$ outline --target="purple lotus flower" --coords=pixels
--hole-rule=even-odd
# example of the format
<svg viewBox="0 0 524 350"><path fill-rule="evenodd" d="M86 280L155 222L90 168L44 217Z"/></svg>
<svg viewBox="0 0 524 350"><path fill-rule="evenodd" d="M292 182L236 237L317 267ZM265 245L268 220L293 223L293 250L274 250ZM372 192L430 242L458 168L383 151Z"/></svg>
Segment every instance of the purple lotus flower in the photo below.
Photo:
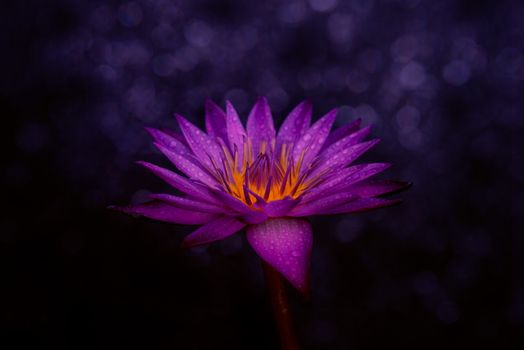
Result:
<svg viewBox="0 0 524 350"><path fill-rule="evenodd" d="M183 175L146 162L138 162L176 189L180 194L152 194L150 203L112 208L128 213L177 224L202 225L184 239L183 246L190 247L207 244L225 238L245 229L249 243L260 257L301 292L307 293L310 256L313 239L311 224L304 218L309 216L354 213L393 205L400 202L379 197L407 188L409 184L404 182L371 180L371 177L387 169L391 165L384 163L352 164L357 158L376 144L379 140L364 141L370 132L370 127L360 128L360 119L329 133L337 115L334 109L310 126L312 107L309 101L301 102L287 117L277 134L267 100L261 96L248 116L246 129L242 124L233 106L227 101L225 112L210 100L206 104L206 133L181 116L176 116L182 135L167 130L147 129L153 138L155 146L173 163Z"/></svg>

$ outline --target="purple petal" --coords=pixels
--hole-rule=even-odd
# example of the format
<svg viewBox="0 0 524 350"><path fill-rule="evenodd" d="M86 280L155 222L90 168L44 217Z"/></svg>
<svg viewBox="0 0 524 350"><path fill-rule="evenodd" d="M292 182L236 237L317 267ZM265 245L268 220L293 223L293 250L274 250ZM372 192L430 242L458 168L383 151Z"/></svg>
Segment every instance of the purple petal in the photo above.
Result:
<svg viewBox="0 0 524 350"><path fill-rule="evenodd" d="M371 130L371 125L364 128L347 136L336 142L321 152L320 156L322 160L321 162L326 160L348 148L353 146L359 143L363 140L370 134Z"/></svg>
<svg viewBox="0 0 524 350"><path fill-rule="evenodd" d="M268 218L267 214L261 211L252 210L245 212L241 212L234 216L249 224L258 224L264 221Z"/></svg>
<svg viewBox="0 0 524 350"><path fill-rule="evenodd" d="M178 153L187 155L191 154L190 150L180 141L181 135L178 135L173 132L168 132L153 128L146 128L146 130L153 138L156 142L162 145L167 148L177 152Z"/></svg>
<svg viewBox="0 0 524 350"><path fill-rule="evenodd" d="M243 202L229 194L221 190L213 190L213 194L222 202L222 204L230 208L232 213L230 214L242 219L244 221L251 224L257 224L267 219L267 215L263 211L252 209Z"/></svg>
<svg viewBox="0 0 524 350"><path fill-rule="evenodd" d="M175 115L184 136L191 149L201 162L211 168L213 167L211 159L217 160L221 159L221 149L217 142L193 124L183 117L179 115Z"/></svg>
<svg viewBox="0 0 524 350"><path fill-rule="evenodd" d="M301 137L307 130L309 126L312 112L312 105L310 101L303 101L291 111L291 112L286 118L278 131L277 142L278 147L284 144L294 144L297 138Z"/></svg>
<svg viewBox="0 0 524 350"><path fill-rule="evenodd" d="M333 166L337 167L340 166L345 167L350 164L357 159L375 145L380 142L380 139L376 139L354 145L348 149L342 150L340 153L341 156L338 158L335 154L332 158L334 162L327 161L326 164L328 166Z"/></svg>
<svg viewBox="0 0 524 350"><path fill-rule="evenodd" d="M225 205L234 210L239 212L243 212L250 209L249 208L244 202L243 202L237 198L226 192L220 189L212 189L212 194L217 197L217 199L223 203Z"/></svg>
<svg viewBox="0 0 524 350"><path fill-rule="evenodd" d="M229 142L231 149L233 153L237 150L239 157L239 163L241 163L243 156L243 146L244 142L247 138L246 132L243 126L237 113L232 104L228 101L226 101L226 123Z"/></svg>
<svg viewBox="0 0 524 350"><path fill-rule="evenodd" d="M190 225L199 225L207 223L217 216L214 214L194 211L178 208L162 202L154 201L146 203L122 207L114 206L109 208L111 209L123 212L128 214L142 216L156 220L179 224Z"/></svg>
<svg viewBox="0 0 524 350"><path fill-rule="evenodd" d="M351 186L348 190L350 190L354 193L360 197L374 197L383 195L396 193L405 190L409 188L412 184L408 182L395 181L387 180L366 180L355 184Z"/></svg>
<svg viewBox="0 0 524 350"><path fill-rule="evenodd" d="M288 213L297 205L299 201L295 199L288 197L290 198L286 198L269 202L263 206L264 212L270 217L279 217L284 216Z"/></svg>
<svg viewBox="0 0 524 350"><path fill-rule="evenodd" d="M274 218L257 225L252 225L247 227L247 239L257 254L266 262L285 277L293 286L303 293L307 293L309 286L309 274L310 256L312 248L313 239L311 226L308 221L302 219L286 218Z"/></svg>
<svg viewBox="0 0 524 350"><path fill-rule="evenodd" d="M339 169L344 168L350 164L358 158L364 153L379 142L379 139L375 139L363 143L357 144L351 147L343 149L339 152L335 154L328 158L322 157L315 166L315 168L308 176L308 180L316 177L320 174L326 171Z"/></svg>
<svg viewBox="0 0 524 350"><path fill-rule="evenodd" d="M309 163L317 154L320 150L329 133L330 130L335 120L337 112L335 108L320 119L310 128L306 132L298 141L293 150L293 158L297 161L301 156L302 152L306 152L302 163L305 165Z"/></svg>
<svg viewBox="0 0 524 350"><path fill-rule="evenodd" d="M214 179L210 175L203 165L187 147L175 138L162 131L152 128L145 128L155 140L154 144L178 169L191 178L199 180L209 185L215 183Z"/></svg>
<svg viewBox="0 0 524 350"><path fill-rule="evenodd" d="M346 189L351 185L375 175L389 168L391 165L387 163L371 163L367 164L361 164L342 169L336 173L328 180L305 194L303 199L306 201L310 201L323 196Z"/></svg>
<svg viewBox="0 0 524 350"><path fill-rule="evenodd" d="M186 236L183 242L183 246L187 248L206 244L223 239L234 234L246 226L246 224L232 217L220 217L199 228L188 236Z"/></svg>
<svg viewBox="0 0 524 350"><path fill-rule="evenodd" d="M361 123L361 119L359 118L354 121L339 128L335 130L329 135L324 144L322 148L323 149L325 149L334 143L346 137L355 132L359 129Z"/></svg>
<svg viewBox="0 0 524 350"><path fill-rule="evenodd" d="M198 180L210 186L214 186L217 182L206 170L192 155L180 153L175 150L170 149L156 142L155 145L177 168L189 177L193 179Z"/></svg>
<svg viewBox="0 0 524 350"><path fill-rule="evenodd" d="M252 142L253 152L256 155L259 151L261 143L265 142L269 145L275 137L275 131L273 123L273 120L268 102L265 97L259 97L248 117L247 122L247 133Z"/></svg>
<svg viewBox="0 0 524 350"><path fill-rule="evenodd" d="M176 196L168 194L150 194L149 197L172 205L183 209L190 210L194 210L202 212L211 213L224 213L225 209L222 207L202 202L192 199Z"/></svg>
<svg viewBox="0 0 524 350"><path fill-rule="evenodd" d="M206 190L195 184L188 179L173 172L169 170L144 161L138 161L137 163L143 166L157 176L176 189L182 192L206 201L216 203L216 199L213 198Z"/></svg>
<svg viewBox="0 0 524 350"><path fill-rule="evenodd" d="M323 212L331 208L336 207L342 204L358 199L356 195L350 192L346 191L337 193L314 200L307 203L302 204L294 208L288 215L295 217L300 217L318 214Z"/></svg>
<svg viewBox="0 0 524 350"><path fill-rule="evenodd" d="M160 131L174 138L185 146L188 147L187 143L184 137L179 133L175 131L171 130L167 128L161 128Z"/></svg>
<svg viewBox="0 0 524 350"><path fill-rule="evenodd" d="M224 142L228 142L227 132L226 115L224 111L216 104L212 100L207 100L205 106L205 119L206 129L209 136L214 137L221 138Z"/></svg>
<svg viewBox="0 0 524 350"><path fill-rule="evenodd" d="M402 202L401 200L391 200L376 198L360 198L360 199L327 209L316 213L318 215L342 214L349 213L354 213L363 212L384 207L386 207L398 204Z"/></svg>

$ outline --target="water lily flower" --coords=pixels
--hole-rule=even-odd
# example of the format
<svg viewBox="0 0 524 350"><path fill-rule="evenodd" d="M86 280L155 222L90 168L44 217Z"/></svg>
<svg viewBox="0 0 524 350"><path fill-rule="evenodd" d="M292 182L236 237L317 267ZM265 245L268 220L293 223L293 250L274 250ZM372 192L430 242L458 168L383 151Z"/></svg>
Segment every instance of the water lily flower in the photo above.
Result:
<svg viewBox="0 0 524 350"><path fill-rule="evenodd" d="M180 115L175 115L182 134L171 131L148 128L156 147L178 168L178 173L147 162L138 162L177 190L179 194L151 194L151 201L142 204L113 208L126 213L177 224L202 225L182 241L185 247L204 245L233 235L244 229L249 243L262 260L276 270L298 290L307 294L310 257L313 240L312 228L306 217L317 215L330 215L362 212L398 204L399 200L386 199L381 196L406 189L410 185L404 182L376 180L370 178L390 167L387 163L353 164L357 158L378 143L378 139L364 141L372 129L368 126L360 129L360 119L330 132L336 117L336 109L332 110L311 125L312 106L309 101L302 102L289 113L277 133L267 100L260 96L249 114L245 128L232 104L227 102L225 111L211 101L206 102L205 132Z"/></svg>

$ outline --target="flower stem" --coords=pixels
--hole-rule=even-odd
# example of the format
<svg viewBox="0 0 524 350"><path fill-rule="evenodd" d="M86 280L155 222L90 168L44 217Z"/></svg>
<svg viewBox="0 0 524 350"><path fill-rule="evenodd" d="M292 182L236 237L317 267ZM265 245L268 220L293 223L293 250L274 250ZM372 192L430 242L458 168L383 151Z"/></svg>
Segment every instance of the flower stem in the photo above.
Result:
<svg viewBox="0 0 524 350"><path fill-rule="evenodd" d="M262 261L267 287L270 297L273 313L280 339L281 347L282 350L299 350L298 342L294 330L288 299L286 292L283 278L279 272L263 261Z"/></svg>

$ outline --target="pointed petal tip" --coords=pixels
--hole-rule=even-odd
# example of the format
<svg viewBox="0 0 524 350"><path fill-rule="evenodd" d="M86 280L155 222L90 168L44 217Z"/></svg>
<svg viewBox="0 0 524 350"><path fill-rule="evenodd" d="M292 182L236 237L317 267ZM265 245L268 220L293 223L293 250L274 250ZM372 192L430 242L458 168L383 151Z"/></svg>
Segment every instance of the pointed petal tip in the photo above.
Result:
<svg viewBox="0 0 524 350"><path fill-rule="evenodd" d="M311 99L309 98L307 98L301 102L297 105L297 107L301 107L305 113L310 114L312 113L313 109L313 103Z"/></svg>
<svg viewBox="0 0 524 350"><path fill-rule="evenodd" d="M253 109L258 108L266 109L270 111L271 111L271 107L268 99L264 96L259 96L256 101L253 107Z"/></svg>
<svg viewBox="0 0 524 350"><path fill-rule="evenodd" d="M380 138L376 138L366 142L367 143L372 147L381 142L383 140Z"/></svg>
<svg viewBox="0 0 524 350"><path fill-rule="evenodd" d="M305 100L301 102L302 106L307 110L312 110L313 108L313 103L311 99L310 98L306 98Z"/></svg>
<svg viewBox="0 0 524 350"><path fill-rule="evenodd" d="M338 111L338 107L335 107L327 112L324 116L324 118L325 118L331 122L332 119L334 123L335 118L336 119Z"/></svg>
<svg viewBox="0 0 524 350"><path fill-rule="evenodd" d="M390 194L395 194L403 192L408 190L413 187L413 182L405 182L399 181L399 183L402 187L401 186L398 190L390 192Z"/></svg>
<svg viewBox="0 0 524 350"><path fill-rule="evenodd" d="M206 108L210 108L217 107L217 105L212 99L208 98L205 101L205 106Z"/></svg>
<svg viewBox="0 0 524 350"><path fill-rule="evenodd" d="M225 103L226 105L226 116L230 116L234 115L238 117L238 113L235 108L233 103L228 100L227 99Z"/></svg>
<svg viewBox="0 0 524 350"><path fill-rule="evenodd" d="M267 108L269 110L271 110L269 102L266 96L259 96L256 100L256 101L252 109L253 112L255 110Z"/></svg>
<svg viewBox="0 0 524 350"><path fill-rule="evenodd" d="M135 165L136 164L148 170L152 171L156 169L163 169L159 167L159 166L146 161L138 160L139 161L135 161Z"/></svg>
<svg viewBox="0 0 524 350"><path fill-rule="evenodd" d="M386 206L396 206L400 205L404 203L403 199L394 199L396 200L391 200L391 204Z"/></svg>
<svg viewBox="0 0 524 350"><path fill-rule="evenodd" d="M221 107L211 99L207 98L205 102L205 111L208 113L214 111L218 111L221 113L223 113L223 111Z"/></svg>
<svg viewBox="0 0 524 350"><path fill-rule="evenodd" d="M310 263L310 256L312 247L313 239L311 227L308 221L303 219L279 218L267 219L261 224L248 226L247 231L247 239L250 244L258 255L268 264L276 270L300 292L304 294L308 293L309 285Z"/></svg>
<svg viewBox="0 0 524 350"><path fill-rule="evenodd" d="M382 170L386 170L390 168L390 166L391 168L393 164L391 163L382 163Z"/></svg>
<svg viewBox="0 0 524 350"><path fill-rule="evenodd" d="M144 129L151 137L155 138L158 133L161 132L160 130L155 128L146 126Z"/></svg>
<svg viewBox="0 0 524 350"><path fill-rule="evenodd" d="M106 207L107 210L111 210L112 211L126 214L130 214L130 215L134 214L134 213L130 211L129 206L110 205Z"/></svg>
<svg viewBox="0 0 524 350"><path fill-rule="evenodd" d="M174 116L182 132L182 134L185 137L184 129L186 128L186 129L191 126L194 126L192 122L190 121L185 117L179 114L175 113L174 112Z"/></svg>
<svg viewBox="0 0 524 350"><path fill-rule="evenodd" d="M184 238L180 246L183 250L188 250L196 247L203 246L213 243L213 241L204 241L194 240L191 238L191 234Z"/></svg>
<svg viewBox="0 0 524 350"><path fill-rule="evenodd" d="M147 197L153 200L166 201L165 197L166 196L162 194L150 193L151 194L147 194Z"/></svg>
<svg viewBox="0 0 524 350"><path fill-rule="evenodd" d="M186 118L179 114L177 113L175 113L173 114L175 118L179 124L182 122L186 122L187 120Z"/></svg>
<svg viewBox="0 0 524 350"><path fill-rule="evenodd" d="M190 248L198 246L205 245L224 239L236 233L244 228L246 224L243 222L233 217L227 216L221 216L223 217L218 217L200 227L184 238L182 245L183 247Z"/></svg>
<svg viewBox="0 0 524 350"><path fill-rule="evenodd" d="M329 128L331 128L336 118L337 114L337 108L332 109L326 113L314 123L310 130L316 125L320 125L324 124L329 126Z"/></svg>
<svg viewBox="0 0 524 350"><path fill-rule="evenodd" d="M268 101L267 98L264 96L261 95L257 97L256 103L266 103L267 105Z"/></svg>
<svg viewBox="0 0 524 350"><path fill-rule="evenodd" d="M132 210L131 206L128 206L110 205L105 208L113 212L129 215L132 216L136 218L142 216Z"/></svg>
<svg viewBox="0 0 524 350"><path fill-rule="evenodd" d="M407 181L394 180L390 180L390 181L402 186L403 186L404 190L405 189L411 188L413 186L413 182Z"/></svg>
<svg viewBox="0 0 524 350"><path fill-rule="evenodd" d="M117 205L110 205L105 208L109 210L118 212L135 216L140 216L140 214L138 214L131 209L133 209L133 205L121 205L123 206Z"/></svg>
<svg viewBox="0 0 524 350"><path fill-rule="evenodd" d="M390 207L396 206L400 205L404 203L403 199L391 199L385 200L387 199L382 199L384 202L380 205L375 206L377 207L363 208L362 210L356 211L353 213L363 212L372 211L376 209Z"/></svg>
<svg viewBox="0 0 524 350"><path fill-rule="evenodd" d="M361 128L361 131L365 130L370 131L372 130L373 126L373 124L369 124ZM361 124L361 120L360 118L360 122Z"/></svg>
<svg viewBox="0 0 524 350"><path fill-rule="evenodd" d="M312 105L312 99L310 97L306 97L298 103L297 102L297 106L300 105Z"/></svg>
<svg viewBox="0 0 524 350"><path fill-rule="evenodd" d="M192 248L205 245L210 243L212 242L206 243L202 243L191 239L191 234L189 234L183 239L180 245L180 248L183 250L189 250Z"/></svg>
<svg viewBox="0 0 524 350"><path fill-rule="evenodd" d="M390 191L384 194L384 196L387 196L400 193L408 190L413 186L413 182L397 181L391 181L397 183L399 187L396 189L392 191Z"/></svg>
<svg viewBox="0 0 524 350"><path fill-rule="evenodd" d="M332 127L337 117L338 112L338 108L334 108L324 115L329 125L329 130Z"/></svg>
<svg viewBox="0 0 524 350"><path fill-rule="evenodd" d="M154 140L153 144L157 149L169 159L170 156L173 152L168 148L159 142L155 141ZM149 168L149 166L146 166L146 168Z"/></svg>
<svg viewBox="0 0 524 350"><path fill-rule="evenodd" d="M313 105L311 100L310 98L306 98L297 104L295 108L299 107L302 108L307 109L311 109Z"/></svg>
<svg viewBox="0 0 524 350"><path fill-rule="evenodd" d="M191 234L190 234L184 238L179 247L183 250L189 250L193 248L205 246L210 244L214 242L215 241L201 241L192 239Z"/></svg>

